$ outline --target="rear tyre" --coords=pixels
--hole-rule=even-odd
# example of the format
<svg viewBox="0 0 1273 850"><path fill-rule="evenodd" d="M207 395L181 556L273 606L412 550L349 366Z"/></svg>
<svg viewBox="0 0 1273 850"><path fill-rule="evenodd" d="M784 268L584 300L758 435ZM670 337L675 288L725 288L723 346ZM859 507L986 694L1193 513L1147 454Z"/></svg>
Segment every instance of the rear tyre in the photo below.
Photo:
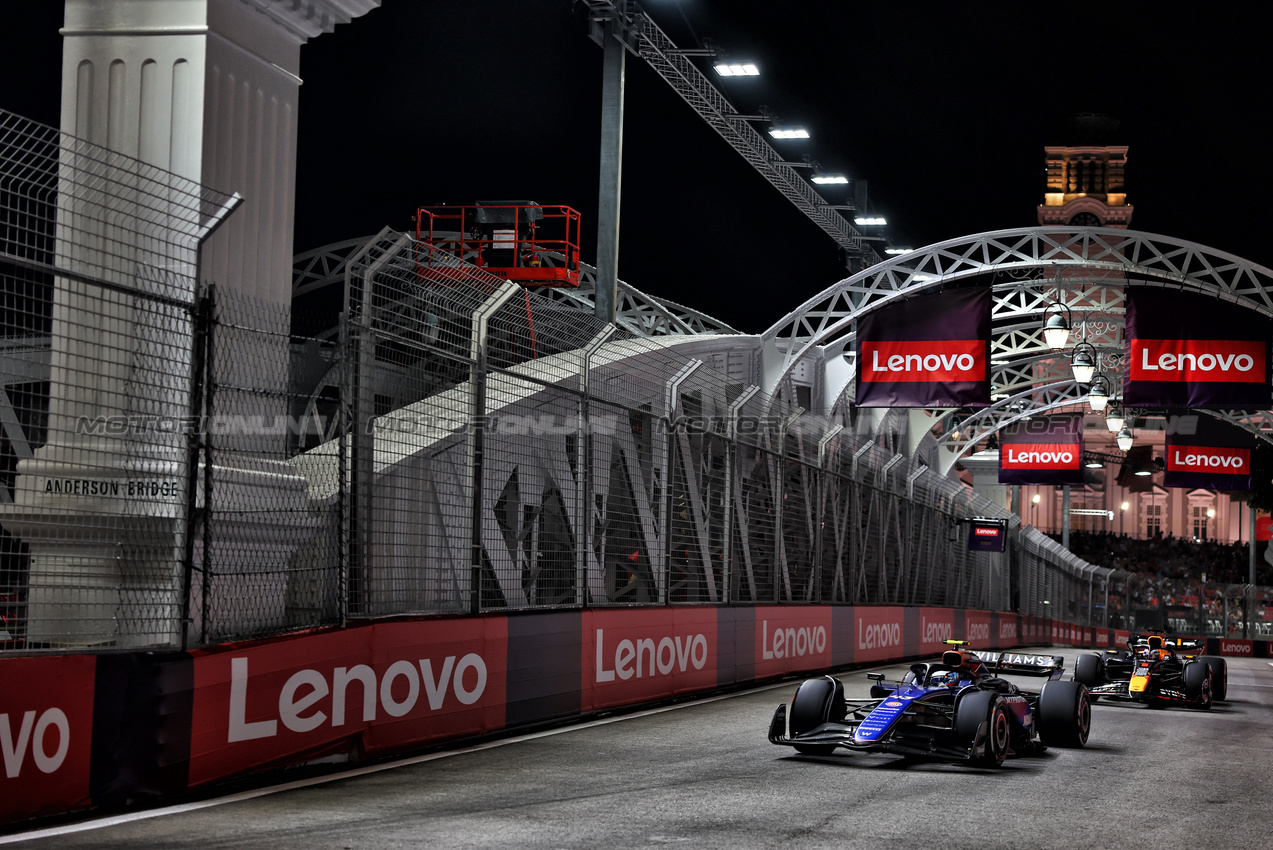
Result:
<svg viewBox="0 0 1273 850"><path fill-rule="evenodd" d="M1209 656L1201 656L1198 661L1206 664L1211 671L1212 685L1212 698L1216 701L1224 701L1227 696L1227 662L1223 657Z"/></svg>
<svg viewBox="0 0 1273 850"><path fill-rule="evenodd" d="M806 680L799 686L791 704L789 719L790 736L794 737L814 729L831 720L842 720L845 716L842 684L831 677L825 677ZM833 752L834 745L795 744L795 749L800 753L814 755L826 755ZM837 696L839 705L837 710Z"/></svg>
<svg viewBox="0 0 1273 850"><path fill-rule="evenodd" d="M1010 746L1011 726L1002 702L995 693L988 691L974 691L959 698L955 707L954 727L957 738L970 747L974 746L982 723L987 723L986 739L983 753L972 759L972 763L982 767L999 767L1005 759Z"/></svg>
<svg viewBox="0 0 1273 850"><path fill-rule="evenodd" d="M1186 694L1200 708L1208 710L1212 707L1213 693L1211 679L1211 671L1208 665L1201 661L1195 661L1185 665L1182 672L1182 678Z"/></svg>
<svg viewBox="0 0 1273 850"><path fill-rule="evenodd" d="M1082 747L1087 743L1091 721L1091 707L1086 687L1083 683L1075 681L1050 680L1044 684L1039 697L1036 725L1042 742L1048 746L1069 747Z"/></svg>
<svg viewBox="0 0 1273 850"><path fill-rule="evenodd" d="M1073 679L1090 688L1104 683L1103 666L1103 660L1101 656L1096 654L1082 654L1076 658Z"/></svg>

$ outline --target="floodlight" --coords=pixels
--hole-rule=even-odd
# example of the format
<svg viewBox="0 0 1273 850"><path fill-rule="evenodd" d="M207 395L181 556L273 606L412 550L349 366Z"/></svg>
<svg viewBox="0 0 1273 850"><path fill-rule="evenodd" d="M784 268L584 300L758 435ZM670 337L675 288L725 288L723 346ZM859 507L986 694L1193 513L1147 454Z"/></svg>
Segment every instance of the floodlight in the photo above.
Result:
<svg viewBox="0 0 1273 850"><path fill-rule="evenodd" d="M719 63L714 66L717 73L722 77L745 76L759 76L759 71L756 65L749 63L742 64L736 63Z"/></svg>

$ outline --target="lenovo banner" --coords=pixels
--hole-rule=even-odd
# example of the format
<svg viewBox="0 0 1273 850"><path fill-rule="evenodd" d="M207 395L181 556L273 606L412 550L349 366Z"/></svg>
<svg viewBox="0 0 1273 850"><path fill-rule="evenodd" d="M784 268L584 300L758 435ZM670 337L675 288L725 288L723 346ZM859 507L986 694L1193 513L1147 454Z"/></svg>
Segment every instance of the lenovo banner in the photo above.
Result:
<svg viewBox="0 0 1273 850"><path fill-rule="evenodd" d="M337 752L349 752L360 746L370 753L502 729L505 723L507 618L479 617L448 620L388 622L248 646L193 653L195 692L192 714L189 783L191 787L238 773Z"/></svg>
<svg viewBox="0 0 1273 850"><path fill-rule="evenodd" d="M933 608L920 608L919 637L919 653L937 655L949 648L945 643L947 639L962 639L962 634L956 635L954 631L953 611L949 609Z"/></svg>
<svg viewBox="0 0 1273 850"><path fill-rule="evenodd" d="M857 323L857 374L856 405L863 407L985 407L989 405L989 355L991 288L978 287L918 296L864 315Z"/></svg>
<svg viewBox="0 0 1273 850"><path fill-rule="evenodd" d="M970 526L968 542L968 550L975 551L1004 552L1007 533L1005 521L978 517L970 520Z"/></svg>
<svg viewBox="0 0 1273 850"><path fill-rule="evenodd" d="M1198 293L1154 287L1128 286L1126 292L1127 367L1124 378L1124 404L1129 406L1186 407L1212 409L1269 407L1269 320L1251 310Z"/></svg>
<svg viewBox="0 0 1273 850"><path fill-rule="evenodd" d="M1083 483L1083 417L1078 414L1066 414L1048 417L1036 417L1011 424L1000 431L1000 464L998 480L1001 484L1050 485L1079 484Z"/></svg>
<svg viewBox="0 0 1273 850"><path fill-rule="evenodd" d="M63 812L89 805L95 678L95 657L79 656L12 658L0 659L0 747L3 751L3 772L0 776L0 823Z"/></svg>
<svg viewBox="0 0 1273 850"><path fill-rule="evenodd" d="M1194 434L1166 433L1164 486L1193 489L1226 490L1251 490L1251 466L1254 437L1247 431L1204 415L1199 417Z"/></svg>
<svg viewBox="0 0 1273 850"><path fill-rule="evenodd" d="M904 609L900 607L863 607L855 607L856 619L854 641L854 663L892 660L903 656Z"/></svg>
<svg viewBox="0 0 1273 850"><path fill-rule="evenodd" d="M832 665L831 645L832 617L830 606L785 606L781 607L759 607L755 609L756 660L755 669L757 679L800 671L822 670Z"/></svg>
<svg viewBox="0 0 1273 850"><path fill-rule="evenodd" d="M709 607L675 607L655 610L644 609L594 610L583 611L582 668L582 711L588 711L645 701L661 699L717 686L717 609Z"/></svg>

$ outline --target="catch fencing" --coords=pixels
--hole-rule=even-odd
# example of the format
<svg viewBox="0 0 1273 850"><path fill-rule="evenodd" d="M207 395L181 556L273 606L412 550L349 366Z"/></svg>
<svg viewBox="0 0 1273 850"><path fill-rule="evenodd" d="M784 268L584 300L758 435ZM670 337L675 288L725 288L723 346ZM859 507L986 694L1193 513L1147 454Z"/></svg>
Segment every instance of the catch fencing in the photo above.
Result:
<svg viewBox="0 0 1273 850"><path fill-rule="evenodd" d="M370 618L604 606L819 603L917 605L1000 610L1102 624L1096 597L1110 577L900 448L895 434L810 413L760 391L753 339L729 335L643 336L609 325L567 303L515 286L392 231L381 232L347 263L340 341L291 333L287 308L243 295L241 280L199 286L199 246L232 208L234 199L0 112L0 278L5 296L0 415L5 463L0 498L4 651L200 646ZM974 516L1006 521L1006 552L970 552L967 525Z"/></svg>

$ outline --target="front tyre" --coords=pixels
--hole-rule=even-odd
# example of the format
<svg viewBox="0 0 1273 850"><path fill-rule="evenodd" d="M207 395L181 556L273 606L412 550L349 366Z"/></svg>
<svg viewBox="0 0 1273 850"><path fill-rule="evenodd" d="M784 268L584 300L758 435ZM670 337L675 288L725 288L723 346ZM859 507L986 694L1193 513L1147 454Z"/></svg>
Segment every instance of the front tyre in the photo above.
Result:
<svg viewBox="0 0 1273 850"><path fill-rule="evenodd" d="M1194 661L1186 665L1181 673L1186 694L1202 710L1208 710L1212 707L1213 693L1213 686L1211 680L1211 670L1208 665L1201 661Z"/></svg>
<svg viewBox="0 0 1273 850"><path fill-rule="evenodd" d="M1091 707L1085 684L1075 681L1050 680L1044 684L1039 696L1036 726L1041 740L1045 745L1063 747L1083 747L1088 740L1091 720Z"/></svg>
<svg viewBox="0 0 1273 850"><path fill-rule="evenodd" d="M1073 679L1090 688L1104 683L1103 666L1103 658L1097 654L1083 654L1076 657Z"/></svg>
<svg viewBox="0 0 1273 850"><path fill-rule="evenodd" d="M1197 660L1207 665L1211 672L1212 686L1212 698L1216 701L1224 701L1227 696L1227 662L1223 657L1209 656L1202 656Z"/></svg>
<svg viewBox="0 0 1273 850"><path fill-rule="evenodd" d="M1006 757L1010 746L1011 726L1002 702L996 693L988 691L973 691L960 696L955 707L954 727L957 738L971 748L975 746L983 721L987 724L983 753L972 758L972 763L982 767L992 768L1000 766Z"/></svg>
<svg viewBox="0 0 1273 850"><path fill-rule="evenodd" d="M789 716L789 731L792 738L813 730L827 722L844 720L845 708L842 684L831 676L805 680L798 688L792 700ZM794 744L794 748L800 753L814 755L826 755L833 752L834 745Z"/></svg>

